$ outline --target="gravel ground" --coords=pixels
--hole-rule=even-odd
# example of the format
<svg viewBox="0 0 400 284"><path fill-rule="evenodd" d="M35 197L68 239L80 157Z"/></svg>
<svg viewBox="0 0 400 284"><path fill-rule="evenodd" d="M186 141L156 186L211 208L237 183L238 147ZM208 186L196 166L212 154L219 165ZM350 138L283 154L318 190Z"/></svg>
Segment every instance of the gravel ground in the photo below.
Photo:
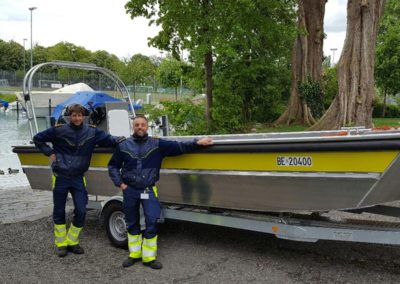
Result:
<svg viewBox="0 0 400 284"><path fill-rule="evenodd" d="M129 268L122 268L121 264L128 254L126 250L114 248L110 243L98 219L96 211L89 211L87 219L87 224L84 229L81 242L86 251L84 255L69 255L63 259L57 257L52 246L52 221L50 216L34 220L0 225L0 283L127 283L131 282L144 283L331 283L399 283L400 247L325 241L311 244L279 240L269 235L240 230L188 223L168 221L160 227L159 248L159 260L165 265L161 271L155 271L138 263Z"/></svg>

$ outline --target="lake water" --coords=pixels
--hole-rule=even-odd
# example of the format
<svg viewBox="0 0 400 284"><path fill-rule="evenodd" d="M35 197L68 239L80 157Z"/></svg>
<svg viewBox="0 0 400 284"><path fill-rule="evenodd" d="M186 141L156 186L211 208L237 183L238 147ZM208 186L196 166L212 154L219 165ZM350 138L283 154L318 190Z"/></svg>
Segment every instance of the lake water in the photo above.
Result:
<svg viewBox="0 0 400 284"><path fill-rule="evenodd" d="M16 154L12 152L12 146L19 145L27 145L31 139L28 121L26 117L22 116L17 120L17 115L16 111L3 112L0 108L0 223L6 223L15 222L23 220L33 220L51 214L52 194L47 191L33 191L30 186L25 174L22 171L21 165ZM15 174L8 174L8 168L20 170Z"/></svg>
<svg viewBox="0 0 400 284"><path fill-rule="evenodd" d="M6 174L0 176L0 190L12 186L20 185L29 186L28 181L22 171L20 163L16 154L12 152L12 146L27 144L31 139L27 117L20 117L17 121L17 115L16 111L3 112L5 111L0 109L0 170L5 172ZM10 175L8 173L8 168L14 169L18 169L21 173Z"/></svg>

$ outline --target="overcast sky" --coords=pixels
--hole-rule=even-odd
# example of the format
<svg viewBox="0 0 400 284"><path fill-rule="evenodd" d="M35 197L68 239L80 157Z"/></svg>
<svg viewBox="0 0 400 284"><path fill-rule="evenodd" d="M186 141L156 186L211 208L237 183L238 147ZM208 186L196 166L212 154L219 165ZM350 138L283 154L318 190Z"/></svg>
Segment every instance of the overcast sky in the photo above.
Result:
<svg viewBox="0 0 400 284"><path fill-rule="evenodd" d="M30 14L29 7L38 7L33 12L33 44L37 44L47 47L62 41L66 41L93 51L100 50L105 50L120 57L128 57L138 53L146 55L161 55L158 50L147 45L147 38L157 34L158 28L148 26L146 19L138 19L132 20L125 12L124 5L128 0L0 0L0 39L8 41L13 40L21 44L26 37L26 49L30 48ZM346 27L346 6L347 0L329 0L326 5L325 24L325 32L328 36L324 42L324 54L332 55L331 48L336 48L334 59L338 61L344 40Z"/></svg>

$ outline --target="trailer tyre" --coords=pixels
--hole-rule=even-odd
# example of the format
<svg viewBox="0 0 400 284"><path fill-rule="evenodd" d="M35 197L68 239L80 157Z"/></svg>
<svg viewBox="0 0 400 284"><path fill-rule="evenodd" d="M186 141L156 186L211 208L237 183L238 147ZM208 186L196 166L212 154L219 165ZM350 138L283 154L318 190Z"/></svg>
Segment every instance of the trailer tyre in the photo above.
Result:
<svg viewBox="0 0 400 284"><path fill-rule="evenodd" d="M121 202L113 202L105 208L103 212L104 220L104 225L106 229L107 235L111 242L115 247L122 248L127 248L127 233L125 219L125 215L123 211L123 206Z"/></svg>

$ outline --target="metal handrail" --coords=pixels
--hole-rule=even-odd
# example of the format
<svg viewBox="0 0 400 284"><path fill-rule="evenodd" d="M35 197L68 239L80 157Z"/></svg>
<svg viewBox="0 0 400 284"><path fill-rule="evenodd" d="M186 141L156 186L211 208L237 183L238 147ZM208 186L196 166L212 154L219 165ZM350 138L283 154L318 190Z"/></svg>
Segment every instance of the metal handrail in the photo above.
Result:
<svg viewBox="0 0 400 284"><path fill-rule="evenodd" d="M63 61L52 61L35 65L27 71L23 81L23 96L26 106L27 114L27 118L28 118L31 137L38 133L38 126L34 106L34 101L32 97L32 92L33 78L36 72L40 69L46 66L53 66L63 68L76 69L90 71L96 71L104 75L113 81L116 85L123 97L129 104L131 108L132 114L135 117L135 113L132 101L128 90L126 86L120 78L114 73L106 68L100 67L94 64L88 63L77 62ZM34 128L32 125L32 119L34 124Z"/></svg>

